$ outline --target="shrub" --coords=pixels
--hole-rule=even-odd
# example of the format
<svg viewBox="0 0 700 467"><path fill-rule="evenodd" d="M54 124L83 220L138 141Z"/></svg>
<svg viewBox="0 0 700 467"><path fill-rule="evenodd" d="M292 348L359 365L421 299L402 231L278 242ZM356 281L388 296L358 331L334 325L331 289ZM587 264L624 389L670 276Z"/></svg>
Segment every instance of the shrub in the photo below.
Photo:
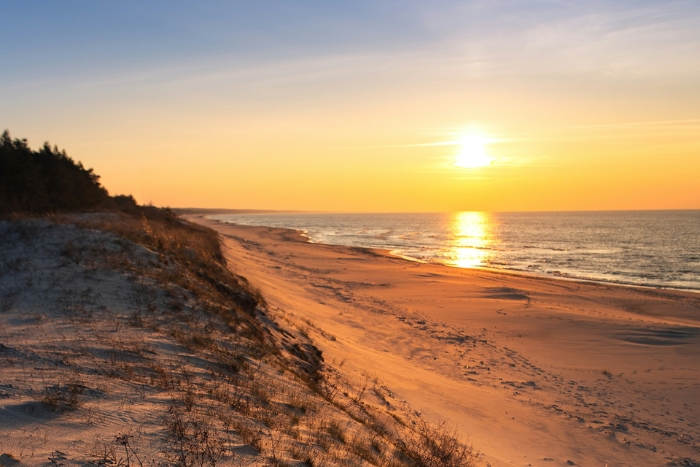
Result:
<svg viewBox="0 0 700 467"><path fill-rule="evenodd" d="M401 448L404 455L417 467L470 467L476 464L476 456L472 447L461 442L457 436L456 431L449 428L445 422L433 427L421 419L402 441Z"/></svg>
<svg viewBox="0 0 700 467"><path fill-rule="evenodd" d="M81 401L79 396L80 396L85 388L83 385L77 384L70 384L66 385L55 385L46 387L41 401L50 409L57 412L63 412L77 408Z"/></svg>

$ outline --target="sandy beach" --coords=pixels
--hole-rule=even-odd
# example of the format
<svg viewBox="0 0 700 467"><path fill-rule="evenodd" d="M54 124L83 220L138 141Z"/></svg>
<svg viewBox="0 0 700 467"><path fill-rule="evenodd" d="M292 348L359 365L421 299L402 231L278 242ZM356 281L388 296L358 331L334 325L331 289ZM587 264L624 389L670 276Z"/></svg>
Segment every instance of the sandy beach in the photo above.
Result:
<svg viewBox="0 0 700 467"><path fill-rule="evenodd" d="M404 401L420 416L435 423L446 419L481 452L487 465L495 466L631 466L700 466L700 295L690 292L637 288L543 278L412 262L390 256L387 252L308 243L299 233L288 230L228 225L189 215L189 219L209 226L221 232L229 267L259 288L275 316L293 316L308 323L308 332L327 360L353 377L378 377L399 401Z"/></svg>
<svg viewBox="0 0 700 467"><path fill-rule="evenodd" d="M420 419L379 380L344 375L339 364L327 362L312 340L308 319L272 311L244 277L233 275L225 265L216 232L186 223L168 213L154 208L140 210L141 218L114 212L0 222L0 375L0 467L90 466L285 467L341 466L352 467L481 466L474 452L455 438L453 432L432 426Z"/></svg>

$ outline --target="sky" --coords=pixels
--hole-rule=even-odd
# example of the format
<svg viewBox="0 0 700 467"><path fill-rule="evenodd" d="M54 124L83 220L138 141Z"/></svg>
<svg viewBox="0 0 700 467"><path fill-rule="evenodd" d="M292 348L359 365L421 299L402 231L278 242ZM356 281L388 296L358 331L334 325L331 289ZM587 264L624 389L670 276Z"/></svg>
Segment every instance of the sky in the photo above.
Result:
<svg viewBox="0 0 700 467"><path fill-rule="evenodd" d="M97 172L111 194L133 194L140 203L177 207L396 212L499 211L654 209L700 209L700 5L699 1L390 1L130 1L0 1L4 17L0 35L0 126L37 148L47 140ZM460 167L460 157L473 158L474 140L487 166Z"/></svg>

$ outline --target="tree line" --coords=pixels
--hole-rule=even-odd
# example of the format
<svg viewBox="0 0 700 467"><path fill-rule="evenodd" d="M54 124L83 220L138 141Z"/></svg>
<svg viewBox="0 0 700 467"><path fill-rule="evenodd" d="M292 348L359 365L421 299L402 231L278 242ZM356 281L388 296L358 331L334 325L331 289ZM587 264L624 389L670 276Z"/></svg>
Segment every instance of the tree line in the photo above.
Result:
<svg viewBox="0 0 700 467"><path fill-rule="evenodd" d="M99 182L99 176L91 169L86 169L80 162L76 162L67 155L65 151L60 151L56 146L52 147L46 142L41 149L35 151L29 148L26 139L12 139L7 129L0 138L0 214L5 215L15 213L33 213L42 214L58 212L90 210L110 208L126 208L137 205L131 196L122 196L110 197L107 191Z"/></svg>

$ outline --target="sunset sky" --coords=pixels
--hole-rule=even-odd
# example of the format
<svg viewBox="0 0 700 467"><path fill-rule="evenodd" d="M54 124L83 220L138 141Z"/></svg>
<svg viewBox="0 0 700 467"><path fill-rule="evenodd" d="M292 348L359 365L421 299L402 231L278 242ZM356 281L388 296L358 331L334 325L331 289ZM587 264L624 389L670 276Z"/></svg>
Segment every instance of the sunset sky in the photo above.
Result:
<svg viewBox="0 0 700 467"><path fill-rule="evenodd" d="M488 211L700 208L700 3L696 1L288 1L63 1L2 2L0 93L0 126L36 148L47 140L97 172L111 194L131 193L141 202L164 206L352 211ZM459 157L473 158L475 150L489 166L459 167Z"/></svg>

